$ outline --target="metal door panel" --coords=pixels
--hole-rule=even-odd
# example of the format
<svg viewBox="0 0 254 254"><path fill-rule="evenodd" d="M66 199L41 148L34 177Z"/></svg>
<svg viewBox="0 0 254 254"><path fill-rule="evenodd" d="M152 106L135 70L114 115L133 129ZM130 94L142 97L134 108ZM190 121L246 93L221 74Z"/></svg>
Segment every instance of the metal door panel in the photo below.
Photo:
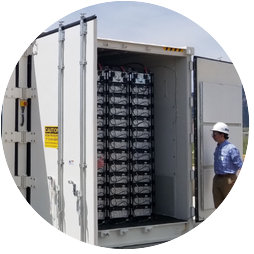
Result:
<svg viewBox="0 0 254 254"><path fill-rule="evenodd" d="M68 181L72 181L76 184L77 190L80 190L80 28L78 22L71 27L67 25L65 28L64 54L64 82L63 86L64 92L63 102L64 106L64 112L63 131L64 135L63 142L64 149L63 155L64 167L63 186L59 191L63 191L64 199L64 227L63 231L67 234L79 240L81 239L80 233L79 216L79 211L77 211L77 197L73 195L73 187ZM38 54L34 58L34 64L35 78L38 94L38 110L34 111L38 116L39 122L37 128L42 140L42 151L34 151L32 156L35 158L35 153L43 154L44 164L40 163L40 167L35 167L36 173L42 185L32 193L32 206L38 206L38 209L48 211L55 227L58 227L56 209L52 194L52 187L47 177L51 177L57 186L58 184L58 166L57 149L53 148L45 147L45 139L44 130L45 126L58 126L58 33L50 33L43 35L37 39L38 49ZM84 210L87 214L86 219L86 225L87 237L86 241L93 244L97 244L97 207L95 195L97 188L96 175L97 177L96 164L96 122L94 118L96 117L96 101L97 47L97 19L87 21L87 31L86 82L87 95L86 100L86 127L87 137L85 145L87 146L87 174L85 186L87 202ZM41 194L40 189L50 194L50 199L46 204L41 201ZM32 159L32 164L37 162Z"/></svg>
<svg viewBox="0 0 254 254"><path fill-rule="evenodd" d="M194 79L194 100L195 104L194 108L195 142L195 193L196 201L195 205L196 213L196 221L202 221L208 217L214 210L212 191L212 183L214 175L213 168L214 160L213 156L216 144L211 136L211 129L216 122L224 122L228 125L230 130L229 141L233 143L242 152L242 85L233 64L225 62L217 61L198 57L194 57L195 68Z"/></svg>

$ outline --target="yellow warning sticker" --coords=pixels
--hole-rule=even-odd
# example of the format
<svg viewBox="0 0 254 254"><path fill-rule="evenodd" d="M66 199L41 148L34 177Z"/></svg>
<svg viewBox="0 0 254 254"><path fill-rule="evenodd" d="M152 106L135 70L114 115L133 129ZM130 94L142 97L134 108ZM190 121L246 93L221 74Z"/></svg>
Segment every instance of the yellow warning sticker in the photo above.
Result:
<svg viewBox="0 0 254 254"><path fill-rule="evenodd" d="M178 48L166 47L162 48L167 51L179 52L183 52L185 50Z"/></svg>
<svg viewBox="0 0 254 254"><path fill-rule="evenodd" d="M45 126L45 147L50 148L58 148L58 126Z"/></svg>

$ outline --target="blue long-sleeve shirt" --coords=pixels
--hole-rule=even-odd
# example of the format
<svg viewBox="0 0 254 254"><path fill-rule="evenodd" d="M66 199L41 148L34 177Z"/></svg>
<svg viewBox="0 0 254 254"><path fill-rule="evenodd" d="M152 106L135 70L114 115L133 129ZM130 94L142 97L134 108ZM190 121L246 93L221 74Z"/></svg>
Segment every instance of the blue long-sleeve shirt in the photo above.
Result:
<svg viewBox="0 0 254 254"><path fill-rule="evenodd" d="M215 150L214 155L214 168L215 174L236 174L238 170L242 168L243 163L241 159L239 150L232 144L226 140L222 144L218 144Z"/></svg>

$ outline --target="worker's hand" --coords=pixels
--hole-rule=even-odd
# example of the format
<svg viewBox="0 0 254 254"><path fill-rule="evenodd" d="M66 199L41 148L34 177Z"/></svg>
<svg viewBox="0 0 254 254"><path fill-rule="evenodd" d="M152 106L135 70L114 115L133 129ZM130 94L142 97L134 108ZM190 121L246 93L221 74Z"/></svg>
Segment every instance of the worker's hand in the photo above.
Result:
<svg viewBox="0 0 254 254"><path fill-rule="evenodd" d="M104 157L101 157L97 162L97 167L98 169L104 167Z"/></svg>

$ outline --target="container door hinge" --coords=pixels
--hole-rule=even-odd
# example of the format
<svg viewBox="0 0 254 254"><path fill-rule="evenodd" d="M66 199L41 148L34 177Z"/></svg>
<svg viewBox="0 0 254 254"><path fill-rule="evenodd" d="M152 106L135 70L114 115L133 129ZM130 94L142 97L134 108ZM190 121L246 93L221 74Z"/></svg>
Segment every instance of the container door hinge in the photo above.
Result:
<svg viewBox="0 0 254 254"><path fill-rule="evenodd" d="M191 180L195 180L195 172L192 168L190 171L190 178Z"/></svg>
<svg viewBox="0 0 254 254"><path fill-rule="evenodd" d="M38 53L38 45L35 40L34 42L30 44L30 45L24 53L24 57L25 55L26 57L30 55L37 55Z"/></svg>
<svg viewBox="0 0 254 254"><path fill-rule="evenodd" d="M15 182L18 187L22 188L26 188L30 187L31 188L35 188L36 182L36 178L28 176L22 175L24 176L15 176L13 177Z"/></svg>
<svg viewBox="0 0 254 254"><path fill-rule="evenodd" d="M190 71L194 71L194 62L192 61L189 62L189 67Z"/></svg>
<svg viewBox="0 0 254 254"><path fill-rule="evenodd" d="M193 47L187 47L186 52L187 55L194 55L195 53L195 51Z"/></svg>
<svg viewBox="0 0 254 254"><path fill-rule="evenodd" d="M37 92L36 88L20 88L17 87L13 88L7 88L5 94L5 98L9 98L25 100L28 99L33 99L37 97Z"/></svg>
<svg viewBox="0 0 254 254"><path fill-rule="evenodd" d="M35 143L36 141L36 133L32 132L20 131L22 132L4 132L4 137L3 139L5 143Z"/></svg>
<svg viewBox="0 0 254 254"><path fill-rule="evenodd" d="M195 215L195 208L194 207L190 207L190 216L192 219Z"/></svg>
<svg viewBox="0 0 254 254"><path fill-rule="evenodd" d="M192 133L190 133L190 143L194 143L194 134Z"/></svg>
<svg viewBox="0 0 254 254"><path fill-rule="evenodd" d="M189 100L189 106L192 108L194 104L193 101L193 97L190 97Z"/></svg>

